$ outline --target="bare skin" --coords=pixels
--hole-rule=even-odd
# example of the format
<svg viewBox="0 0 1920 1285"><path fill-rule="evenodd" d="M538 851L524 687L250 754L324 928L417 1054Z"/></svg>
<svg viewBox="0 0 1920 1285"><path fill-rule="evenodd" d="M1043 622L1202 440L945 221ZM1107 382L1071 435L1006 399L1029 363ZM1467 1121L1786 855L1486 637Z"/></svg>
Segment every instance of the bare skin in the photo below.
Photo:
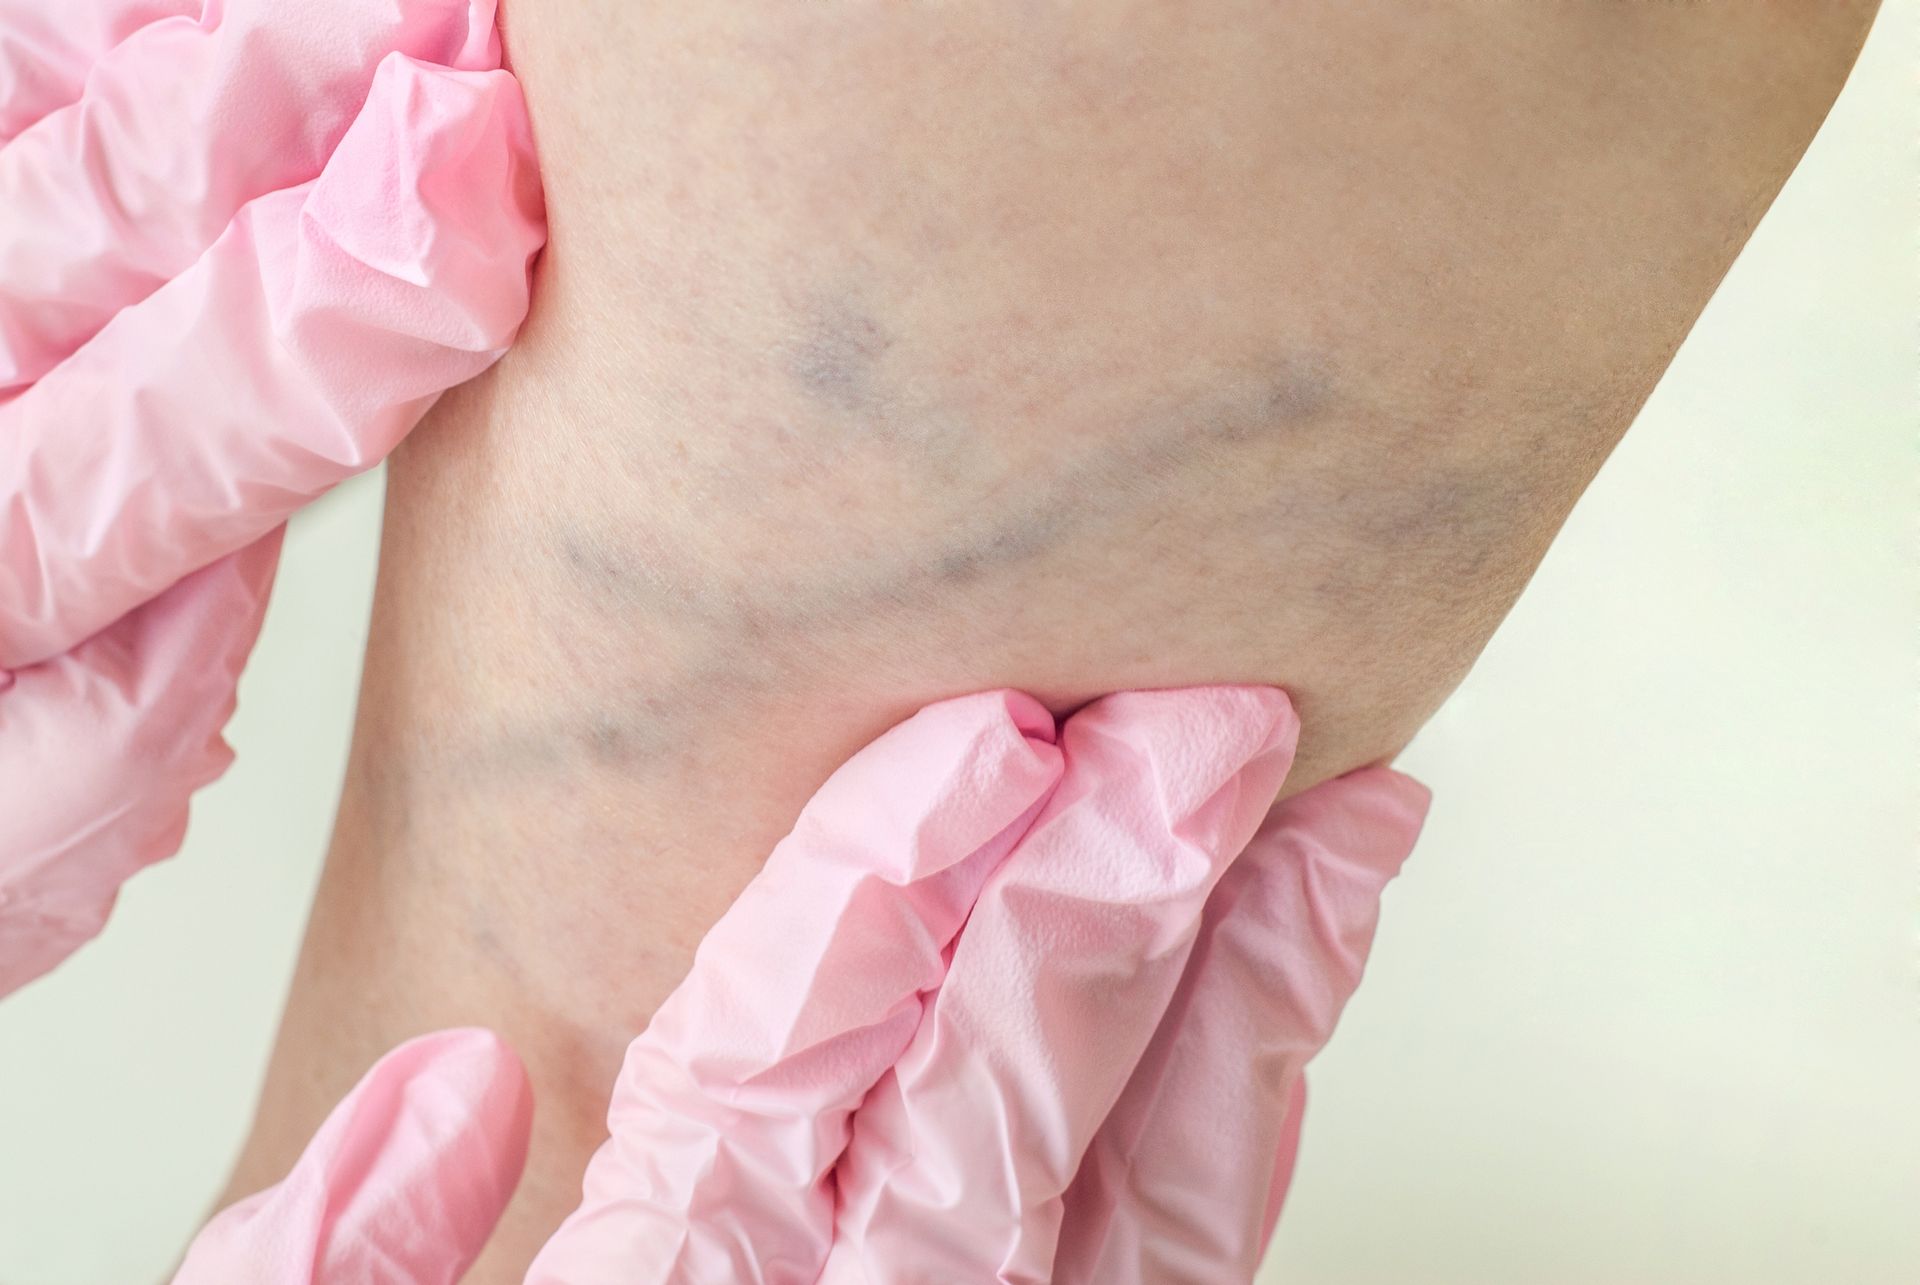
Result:
<svg viewBox="0 0 1920 1285"><path fill-rule="evenodd" d="M1063 711L1107 690L1226 680L1285 685L1305 724L1291 792L1398 751L1465 675L1806 146L1853 63L1872 4L1462 6L1450 14L1383 3L839 5L513 0L506 43L536 119L554 233L523 341L492 374L450 395L394 458L372 640L340 822L258 1118L230 1196L276 1180L330 1106L379 1053L417 1032L467 1022L501 1029L528 1058L540 1106L527 1181L472 1280L513 1281L577 1195L622 1048L684 971L694 946L834 764L916 707L958 692L1015 685Z"/></svg>

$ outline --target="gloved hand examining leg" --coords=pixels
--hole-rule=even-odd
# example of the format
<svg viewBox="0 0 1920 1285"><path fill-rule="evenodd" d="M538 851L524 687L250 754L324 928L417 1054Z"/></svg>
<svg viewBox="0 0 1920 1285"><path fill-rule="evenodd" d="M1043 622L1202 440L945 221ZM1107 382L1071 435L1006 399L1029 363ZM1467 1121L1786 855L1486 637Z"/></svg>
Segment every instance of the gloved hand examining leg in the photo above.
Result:
<svg viewBox="0 0 1920 1285"><path fill-rule="evenodd" d="M240 1191L279 1176L372 1056L429 1027L484 1020L525 1050L544 1109L490 1277L515 1275L568 1204L621 1047L686 971L686 957L826 772L881 728L939 696L1016 684L1062 715L1102 692L1216 680L1283 681L1307 715L1292 793L1392 754L1463 675L1819 119L1859 24L1851 6L1785 40L1762 20L1667 10L1600 27L1545 10L1424 22L1350 6L1113 8L1074 22L1032 5L879 12L789 7L523 4L514 22L564 234L543 281L543 319L509 368L442 405L443 428L397 466L373 650L341 825ZM489 362L517 325L539 224L511 90L468 6L85 5L8 14L34 71L0 80L0 219L0 490L8 544L0 561L0 783L45 782L0 817L0 984L18 985L96 928L119 878L177 842L185 793L220 767L218 734L272 568L271 530L296 504L385 451L438 390Z"/></svg>
<svg viewBox="0 0 1920 1285"><path fill-rule="evenodd" d="M530 261L545 237L530 137L517 85L500 67L492 0L235 0L5 0L0 3L0 995L35 977L100 928L121 879L178 847L190 794L225 768L222 728L271 586L283 520L336 481L377 463L446 388L484 370L508 345L526 310Z"/></svg>
<svg viewBox="0 0 1920 1285"><path fill-rule="evenodd" d="M607 1118L612 1134L587 1171L584 1202L540 1253L527 1279L545 1285L646 1281L1179 1283L1248 1281L1267 1240L1292 1155L1282 1133L1306 1061L1325 1041L1365 962L1383 889L1411 848L1427 805L1423 788L1391 769L1367 768L1271 806L1292 761L1299 726L1283 693L1258 687L1115 694L1061 722L1020 693L988 693L933 705L879 738L835 773L703 943L691 972L627 1051ZM337 1107L284 1182L220 1214L190 1252L178 1282L455 1281L475 1258L517 1180L528 1138L530 1089L512 1051L485 1031L454 1031L417 1040L385 1057Z"/></svg>

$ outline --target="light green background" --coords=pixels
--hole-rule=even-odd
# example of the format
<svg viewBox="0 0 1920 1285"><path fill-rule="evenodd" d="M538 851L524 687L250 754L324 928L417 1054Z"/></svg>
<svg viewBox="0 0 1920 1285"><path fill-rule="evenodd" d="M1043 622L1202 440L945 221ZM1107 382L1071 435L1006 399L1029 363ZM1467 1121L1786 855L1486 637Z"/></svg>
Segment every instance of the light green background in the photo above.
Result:
<svg viewBox="0 0 1920 1285"><path fill-rule="evenodd" d="M1367 982L1315 1073L1301 1168L1266 1279L1329 1285L1801 1285L1909 1285L1920 1280L1920 800L1916 727L1916 412L1920 399L1915 83L1920 0L1890 0L1829 123L1478 669L1403 760L1437 792L1427 836L1390 898ZM292 964L342 769L377 542L379 482L364 478L302 515L231 732L239 764L197 803L185 853L132 882L105 938L0 1008L0 1284L124 1285L164 1272L215 1191L244 1127Z"/></svg>

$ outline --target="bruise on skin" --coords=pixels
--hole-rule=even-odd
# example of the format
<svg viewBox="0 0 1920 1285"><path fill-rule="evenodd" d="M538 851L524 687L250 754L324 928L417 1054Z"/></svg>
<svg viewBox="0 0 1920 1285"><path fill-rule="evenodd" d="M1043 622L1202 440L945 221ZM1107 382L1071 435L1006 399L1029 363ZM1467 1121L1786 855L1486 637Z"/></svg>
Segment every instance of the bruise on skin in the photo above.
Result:
<svg viewBox="0 0 1920 1285"><path fill-rule="evenodd" d="M846 288L814 298L803 308L797 334L784 355L784 369L790 383L802 394L803 404L826 409L834 425L852 432L855 442L878 442L913 459L920 470L941 480L953 483L978 462L979 442L959 416L932 403L889 376L885 364L901 338L860 301L860 291Z"/></svg>
<svg viewBox="0 0 1920 1285"><path fill-rule="evenodd" d="M1061 505L1032 504L1024 511L1011 514L1000 524L963 534L963 540L929 560L927 571L937 581L954 584L976 580L990 571L1038 556L1061 541L1066 518Z"/></svg>
<svg viewBox="0 0 1920 1285"><path fill-rule="evenodd" d="M1241 390L1225 390L1209 414L1204 410L1196 417L1200 426L1214 439L1226 444L1246 442L1293 429L1322 415L1332 399L1331 375L1325 359L1317 355L1287 354L1248 380Z"/></svg>
<svg viewBox="0 0 1920 1285"><path fill-rule="evenodd" d="M796 384L811 397L845 410L869 410L878 398L878 366L896 340L873 315L844 298L812 305L800 334L787 358L787 372Z"/></svg>
<svg viewBox="0 0 1920 1285"><path fill-rule="evenodd" d="M1333 396L1324 364L1305 358L1285 361L1223 382L1202 396L1171 399L1102 436L1093 447L1037 473L1004 470L990 503L975 503L919 541L887 547L879 557L783 560L772 571L719 572L651 535L609 537L571 524L558 527L549 546L582 593L629 619L665 622L694 634L680 661L662 660L645 693L584 700L578 707L506 727L466 749L446 770L459 783L594 769L643 774L678 744L688 720L764 696L781 682L781 649L767 646L768 637L782 638L784 647L811 645L873 618L932 607L1004 577L1013 570L1125 523L1153 507L1189 505L1221 497L1182 485L1182 478L1245 475L1260 483L1275 476L1270 446L1292 442L1292 431L1319 424ZM1250 490L1244 501L1221 501L1222 534L1237 517L1258 520L1264 499Z"/></svg>
<svg viewBox="0 0 1920 1285"><path fill-rule="evenodd" d="M596 699L582 704L578 709L518 720L462 740L432 771L417 771L409 786L415 795L446 789L473 789L502 780L520 780L599 768L633 776L664 760L683 739L685 722L713 702L745 688L744 676L715 664L709 673L659 675L644 695L622 695L610 701Z"/></svg>
<svg viewBox="0 0 1920 1285"><path fill-rule="evenodd" d="M568 525L558 533L557 556L577 581L592 586L596 595L624 610L661 613L690 608L699 609L702 600L709 595L708 582L686 560L655 542L599 538L574 525Z"/></svg>
<svg viewBox="0 0 1920 1285"><path fill-rule="evenodd" d="M555 533L559 557L589 591L627 609L706 625L714 639L828 628L875 610L926 601L929 591L981 582L998 571L1045 556L1093 528L1122 519L1155 496L1173 497L1175 478L1196 470L1260 473L1271 469L1259 453L1323 419L1334 395L1326 361L1315 355L1287 356L1196 396L1176 396L1089 440L1092 446L1037 473L995 461L982 490L993 500L970 505L920 541L889 548L878 557L844 558L838 566L810 559L783 562L776 574L729 573L701 567L654 541L599 540L569 526ZM921 490L951 495L953 488L921 459L906 462ZM968 432L982 454L991 450L991 438Z"/></svg>
<svg viewBox="0 0 1920 1285"><path fill-rule="evenodd" d="M777 690L792 649L826 645L864 622L940 607L962 593L991 592L1021 567L1107 537L1124 542L1144 515L1209 503L1226 539L1240 522L1259 520L1281 457L1325 425L1338 398L1328 361L1317 353L1289 354L1217 379L1200 393L1174 393L1142 403L1126 420L1075 437L1074 449L1043 464L1015 465L995 450L1005 433L985 433L956 411L945 414L943 435L962 442L971 462L963 482L944 472L942 449L916 449L910 437L884 439L886 468L904 479L904 490L952 512L914 536L879 541L866 553L772 555L743 570L717 566L646 521L612 527L582 522L569 510L557 517L546 547L584 601L644 630L664 625L685 644L660 660L643 693L622 689L585 695L575 706L515 719L467 742L409 789L470 788L505 779L539 779L597 769L638 776L669 760L690 721ZM890 391L879 369L892 341L871 321L827 309L819 332L797 345L791 373L871 441L874 421L906 399ZM753 512L749 477L734 477L716 491L711 521ZM836 519L829 513L820 529L831 545Z"/></svg>
<svg viewBox="0 0 1920 1285"><path fill-rule="evenodd" d="M597 712L589 717L582 731L582 741L592 759L600 763L617 766L632 762L644 749L640 732L630 721L617 719L603 712Z"/></svg>

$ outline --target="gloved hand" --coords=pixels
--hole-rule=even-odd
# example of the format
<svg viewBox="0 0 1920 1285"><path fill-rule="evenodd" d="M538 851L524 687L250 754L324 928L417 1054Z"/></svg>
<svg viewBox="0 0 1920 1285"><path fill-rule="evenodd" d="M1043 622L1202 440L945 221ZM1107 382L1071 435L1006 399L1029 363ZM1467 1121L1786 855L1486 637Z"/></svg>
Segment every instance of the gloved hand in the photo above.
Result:
<svg viewBox="0 0 1920 1285"><path fill-rule="evenodd" d="M500 63L492 0L0 0L0 996L42 973L99 929L125 877L178 848L190 793L222 772L230 756L220 737L270 589L283 520L334 483L381 460L444 389L481 372L509 345L527 308L530 263L545 234L525 104Z"/></svg>
<svg viewBox="0 0 1920 1285"><path fill-rule="evenodd" d="M1266 688L1208 688L1112 695L1056 726L1039 703L1016 693L979 694L929 707L855 756L824 785L756 878L703 941L690 974L630 1047L608 1111L611 1136L588 1167L584 1202L541 1253L527 1279L540 1285L610 1282L1225 1282L1250 1279L1270 1235L1292 1161L1301 1068L1325 1041L1361 974L1383 890L1411 848L1427 807L1424 787L1387 768L1361 769L1269 808L1290 763L1298 726L1285 695ZM488 1033L464 1030L418 1039L383 1059L332 1115L286 1181L223 1212L200 1235L177 1283L455 1281L477 1254L517 1178L528 1130L527 1085L514 1055Z"/></svg>

